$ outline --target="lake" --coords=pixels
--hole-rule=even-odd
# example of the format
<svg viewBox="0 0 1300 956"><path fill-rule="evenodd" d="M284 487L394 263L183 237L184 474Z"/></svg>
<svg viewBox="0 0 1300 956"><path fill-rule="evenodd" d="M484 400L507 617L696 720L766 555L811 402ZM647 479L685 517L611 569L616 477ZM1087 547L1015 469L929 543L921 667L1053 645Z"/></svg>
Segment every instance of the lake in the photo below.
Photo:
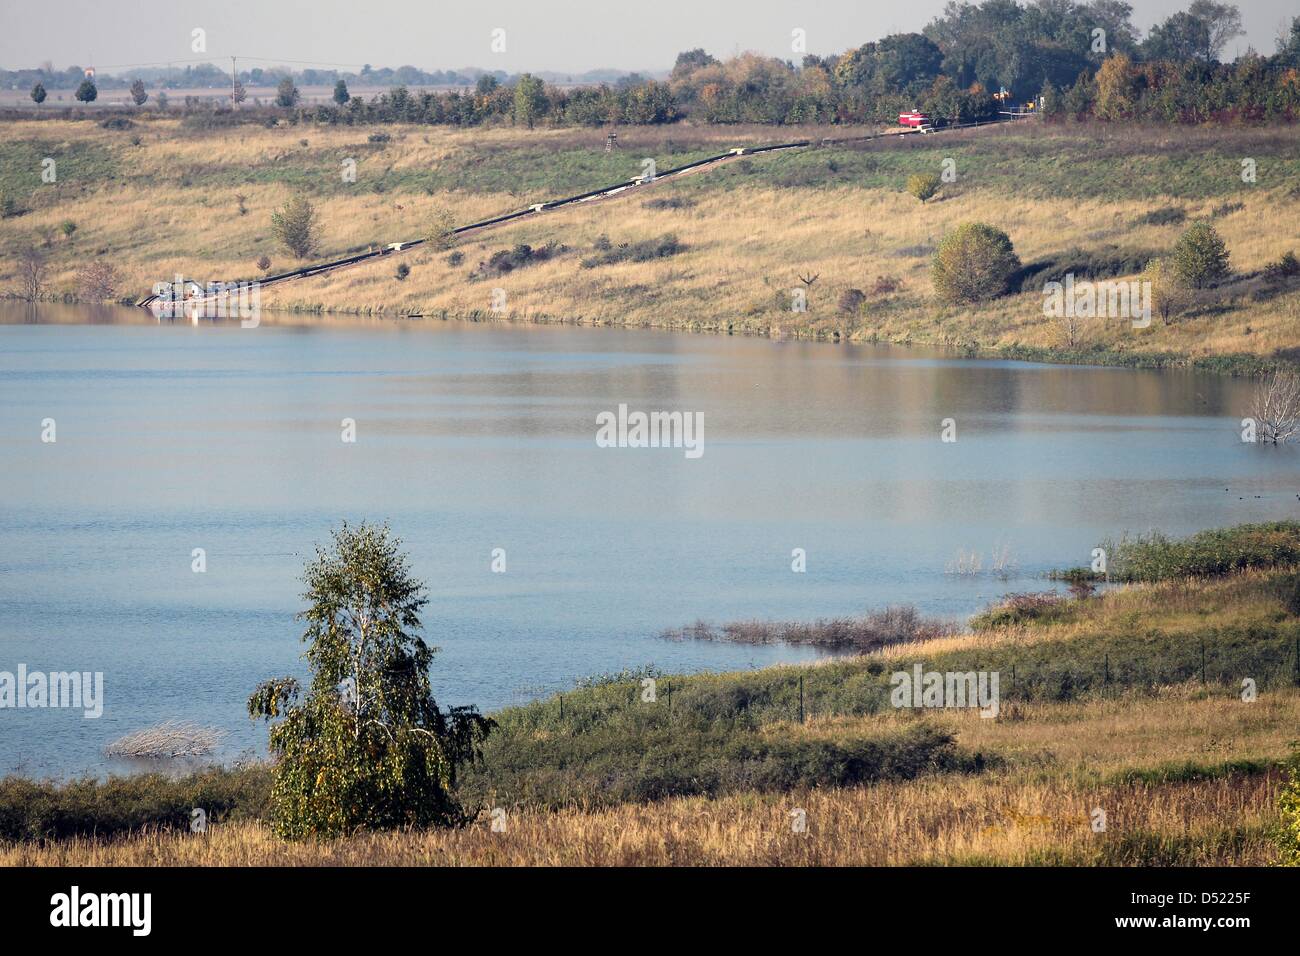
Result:
<svg viewBox="0 0 1300 956"><path fill-rule="evenodd" d="M1220 525L1297 516L1300 452L1242 444L1239 421L1250 410L1251 383L1207 375L959 359L929 351L616 329L402 320L344 322L314 318L261 325L160 323L143 310L0 304L0 670L103 672L103 717L56 709L0 709L0 771L59 776L129 768L102 753L117 736L172 718L224 729L223 758L264 751L265 728L246 719L245 698L262 678L302 673L299 612L302 563L342 519L390 521L429 589L425 636L439 648L432 675L439 703L499 708L571 686L575 677L653 664L666 671L741 669L816 658L813 649L664 641L661 631L700 620L810 619L911 602L927 613L960 620L1008 591L1045 590L1048 569L1088 563L1099 540L1129 530L1180 534ZM628 409L703 415L703 454L692 459L680 448L597 447L597 415ZM981 555L980 574L946 573L963 552ZM1015 567L994 574L994 552L1011 554ZM806 552L806 573L791 571L794 548ZM957 441L941 441L942 420L953 419ZM506 572L492 571L493 549L504 549ZM344 418L355 421L355 442L342 441ZM200 547L207 571L191 570ZM41 440L52 418L56 441Z"/></svg>

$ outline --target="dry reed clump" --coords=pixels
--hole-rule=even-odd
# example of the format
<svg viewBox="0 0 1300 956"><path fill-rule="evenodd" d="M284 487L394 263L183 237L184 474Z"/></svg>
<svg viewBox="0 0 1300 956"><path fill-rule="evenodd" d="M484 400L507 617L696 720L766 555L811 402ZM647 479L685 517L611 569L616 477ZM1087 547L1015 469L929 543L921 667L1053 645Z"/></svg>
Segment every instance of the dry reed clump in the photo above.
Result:
<svg viewBox="0 0 1300 956"><path fill-rule="evenodd" d="M105 750L111 756L151 759L169 759L182 757L205 756L211 754L224 736L223 732L214 728L203 727L187 721L169 720L158 725L128 734L111 743Z"/></svg>
<svg viewBox="0 0 1300 956"><path fill-rule="evenodd" d="M770 644L779 643L853 649L865 651L897 644L931 640L956 634L961 629L952 623L922 616L913 605L900 605L873 612L861 617L846 617L819 619L813 622L779 622L754 620L724 623L719 628L703 620L679 629L665 631L662 636L672 640L705 640L752 644Z"/></svg>

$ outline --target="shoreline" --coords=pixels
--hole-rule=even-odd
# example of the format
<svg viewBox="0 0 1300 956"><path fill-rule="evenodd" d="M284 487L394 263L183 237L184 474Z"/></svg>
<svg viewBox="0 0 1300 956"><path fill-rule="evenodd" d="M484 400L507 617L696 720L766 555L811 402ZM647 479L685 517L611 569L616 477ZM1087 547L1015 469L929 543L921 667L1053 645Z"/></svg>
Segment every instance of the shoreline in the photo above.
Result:
<svg viewBox="0 0 1300 956"><path fill-rule="evenodd" d="M272 315L397 322L429 321L526 326L597 328L723 336L832 345L873 345L936 350L955 360L1011 361L1032 364L1159 371L1188 371L1256 380L1280 370L1300 370L1300 357L1294 361L1245 353L1201 356L1165 351L1127 351L1098 346L1074 349L1030 345L1008 346L980 346L874 334L859 337L843 336L839 331L820 329L783 329L778 326L739 322L725 323L709 320L682 322L617 321L588 316L558 317L545 313L497 315L485 310L440 310L426 314L369 307L335 308L265 305L261 311ZM65 296L32 302L8 295L0 300L15 307L59 306L86 309L133 309L149 315L148 310L127 301L99 304ZM238 319L204 319L212 324L237 323ZM74 325L83 323L36 323ZM191 320L171 320L183 324Z"/></svg>

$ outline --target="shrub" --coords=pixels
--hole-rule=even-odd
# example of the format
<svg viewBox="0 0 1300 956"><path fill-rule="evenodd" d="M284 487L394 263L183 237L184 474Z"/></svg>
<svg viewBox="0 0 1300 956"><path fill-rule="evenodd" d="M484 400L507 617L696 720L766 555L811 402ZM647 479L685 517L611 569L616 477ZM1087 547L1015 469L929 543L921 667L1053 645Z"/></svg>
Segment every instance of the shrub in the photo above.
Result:
<svg viewBox="0 0 1300 956"><path fill-rule="evenodd" d="M1102 547L1108 554L1110 580L1128 582L1153 582L1175 578L1201 576L1218 576L1250 568L1270 568L1300 563L1300 522L1280 521L1204 531L1183 539L1171 539L1158 532L1104 542Z"/></svg>
<svg viewBox="0 0 1300 956"><path fill-rule="evenodd" d="M1072 248L1023 266L1013 279L1013 286L1023 292L1041 292L1046 282L1063 280L1070 273L1077 279L1097 280L1133 275L1141 272L1161 254L1157 250L1125 247L1109 244L1092 249Z"/></svg>
<svg viewBox="0 0 1300 956"><path fill-rule="evenodd" d="M938 175L931 173L925 174L915 174L910 177L906 187L908 192L923 203L938 193L942 182Z"/></svg>
<svg viewBox="0 0 1300 956"><path fill-rule="evenodd" d="M983 223L965 223L944 237L935 253L932 265L932 278L936 293L941 301L951 304L974 303L998 297L1007 291L1012 277L1021 267L1010 239L1005 232Z"/></svg>
<svg viewBox="0 0 1300 956"><path fill-rule="evenodd" d="M1002 601L973 617L970 622L972 629L978 632L1014 625L1060 619L1066 608L1064 598L1053 592L1021 593L1007 595Z"/></svg>
<svg viewBox="0 0 1300 956"><path fill-rule="evenodd" d="M1300 274L1300 261L1293 252L1288 251L1276 262L1267 264L1263 272L1264 280L1271 285L1279 285Z"/></svg>
<svg viewBox="0 0 1300 956"><path fill-rule="evenodd" d="M852 315L860 312L866 300L866 295L860 289L850 288L841 293L837 302L837 308L840 313Z"/></svg>
<svg viewBox="0 0 1300 956"><path fill-rule="evenodd" d="M317 248L319 224L313 205L303 194L296 194L272 215L272 228L275 238L290 252L299 258L308 258Z"/></svg>
<svg viewBox="0 0 1300 956"><path fill-rule="evenodd" d="M272 265L272 260L266 255L264 254L259 256L255 263L258 269L265 273L269 271Z"/></svg>
<svg viewBox="0 0 1300 956"><path fill-rule="evenodd" d="M438 206L432 210L426 227L425 238L432 248L436 250L445 250L451 247L456 241L456 221L450 210L444 207Z"/></svg>
<svg viewBox="0 0 1300 956"><path fill-rule="evenodd" d="M409 265L405 263L400 263L395 270L395 278L399 281L404 281L409 275L411 270Z"/></svg>
<svg viewBox="0 0 1300 956"><path fill-rule="evenodd" d="M368 136L368 142L375 144L385 144L391 142L391 135L383 132L376 132L378 133L373 133Z"/></svg>
<svg viewBox="0 0 1300 956"><path fill-rule="evenodd" d="M503 275L523 267L547 261L564 251L565 247L551 241L544 247L536 248L524 243L517 244L509 250L498 250L486 262L480 262L476 270L471 274L471 278L485 278Z"/></svg>
<svg viewBox="0 0 1300 956"><path fill-rule="evenodd" d="M1188 228L1175 247L1172 254L1172 263L1176 273L1185 284L1197 289L1203 288L1227 277L1230 273L1228 252L1225 244L1213 226L1201 220Z"/></svg>
<svg viewBox="0 0 1300 956"><path fill-rule="evenodd" d="M44 292L46 276L46 262L44 253L36 247L27 247L20 252L18 259L18 272L21 285L21 296L30 301L37 301Z"/></svg>
<svg viewBox="0 0 1300 956"><path fill-rule="evenodd" d="M651 210L675 210L692 208L697 204L695 200L677 196L669 196L667 197L660 197L648 200L643 203L643 208Z"/></svg>
<svg viewBox="0 0 1300 956"><path fill-rule="evenodd" d="M239 819L263 819L270 813L270 770L264 766L255 765L230 769L213 769L177 778L155 773L64 782L36 782L12 776L0 780L0 839L16 841L41 841L79 837L115 837L144 829L189 831L192 808L204 808L210 824Z"/></svg>
<svg viewBox="0 0 1300 956"><path fill-rule="evenodd" d="M596 254L583 259L580 264L584 268L591 268L625 261L644 262L676 255L685 248L676 235L670 233L656 238L613 245L606 236L599 236L594 245Z"/></svg>
<svg viewBox="0 0 1300 956"><path fill-rule="evenodd" d="M464 260L464 252L457 250L450 253L446 258L447 265L454 267L460 266Z"/></svg>
<svg viewBox="0 0 1300 956"><path fill-rule="evenodd" d="M1170 325L1176 317L1186 306L1189 300L1187 289L1171 264L1165 258L1152 259L1140 278L1150 283L1152 308L1161 318L1163 324Z"/></svg>
<svg viewBox="0 0 1300 956"><path fill-rule="evenodd" d="M77 223L71 220L65 220L60 223L59 228L65 239L70 240L78 229Z"/></svg>
<svg viewBox="0 0 1300 956"><path fill-rule="evenodd" d="M0 218L6 219L15 217L21 214L21 210L17 202L12 196L6 195L0 195Z"/></svg>
<svg viewBox="0 0 1300 956"><path fill-rule="evenodd" d="M110 117L100 123L100 127L107 130L115 130L120 131L133 128L135 124L131 120L124 117Z"/></svg>
<svg viewBox="0 0 1300 956"><path fill-rule="evenodd" d="M902 281L896 277L882 275L877 278L872 287L872 294L876 296L890 295L898 291L902 286Z"/></svg>
<svg viewBox="0 0 1300 956"><path fill-rule="evenodd" d="M466 786L476 797L515 801L546 807L644 802L686 795L716 795L747 791L787 791L795 788L851 786L877 780L910 779L933 772L976 770L980 761L958 747L953 734L922 724L874 734L846 736L836 740L801 735L793 738L751 730L740 721L703 722L683 719L670 726L646 726L633 735L618 727L593 726L580 732L495 734L485 747L485 760L467 775Z"/></svg>
<svg viewBox="0 0 1300 956"><path fill-rule="evenodd" d="M1180 207L1166 206L1149 212L1139 217L1136 221L1138 225L1151 225L1158 226L1183 224L1187 217L1186 211Z"/></svg>
<svg viewBox="0 0 1300 956"><path fill-rule="evenodd" d="M1279 595L1287 612L1293 616L1300 617L1300 573L1291 573L1280 576L1277 583Z"/></svg>
<svg viewBox="0 0 1300 956"><path fill-rule="evenodd" d="M89 262L81 269L77 279L82 298L88 301L102 301L114 298L120 284L118 273L112 265L102 260L97 259Z"/></svg>
<svg viewBox="0 0 1300 956"><path fill-rule="evenodd" d="M474 817L454 797L459 766L474 759L493 724L471 707L439 708L431 693L429 669L434 652L418 634L426 588L410 575L409 561L386 526L343 524L327 549L319 548L305 571L307 609L299 616L309 623L303 636L312 677L305 699L298 704L299 686L293 678L272 679L258 686L248 700L248 714L271 721L270 748L277 759L272 790L274 826L280 835L290 839L345 834L364 829L461 825Z"/></svg>

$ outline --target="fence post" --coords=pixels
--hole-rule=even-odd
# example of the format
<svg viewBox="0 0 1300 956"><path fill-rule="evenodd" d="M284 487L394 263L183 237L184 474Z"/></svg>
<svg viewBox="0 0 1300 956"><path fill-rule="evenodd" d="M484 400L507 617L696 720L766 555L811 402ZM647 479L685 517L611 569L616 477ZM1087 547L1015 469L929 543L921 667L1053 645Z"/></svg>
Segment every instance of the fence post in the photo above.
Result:
<svg viewBox="0 0 1300 956"><path fill-rule="evenodd" d="M799 721L802 725L804 722L804 693L803 678L800 674L799 681Z"/></svg>
<svg viewBox="0 0 1300 956"><path fill-rule="evenodd" d="M562 694L559 694L559 701L560 719L563 719L564 713L564 698Z"/></svg>

